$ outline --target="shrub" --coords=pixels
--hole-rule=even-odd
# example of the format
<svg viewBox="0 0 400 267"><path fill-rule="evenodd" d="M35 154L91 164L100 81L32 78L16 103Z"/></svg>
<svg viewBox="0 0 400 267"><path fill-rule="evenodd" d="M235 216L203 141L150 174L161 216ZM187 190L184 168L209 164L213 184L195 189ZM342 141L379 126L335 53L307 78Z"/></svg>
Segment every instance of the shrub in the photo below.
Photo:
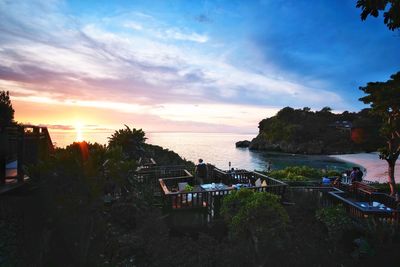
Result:
<svg viewBox="0 0 400 267"><path fill-rule="evenodd" d="M308 178L302 175L298 175L290 173L289 173L287 177L287 180L294 181L305 181L309 180Z"/></svg>
<svg viewBox="0 0 400 267"><path fill-rule="evenodd" d="M280 197L266 192L254 192L247 189L242 189L229 195L224 198L221 211L225 221L228 225L231 238L236 239L240 242L248 242L253 248L256 258L259 263L263 263L267 256L271 256L273 252L284 247L287 236L287 226L289 218L287 212L279 202Z"/></svg>
<svg viewBox="0 0 400 267"><path fill-rule="evenodd" d="M327 228L329 237L331 240L336 242L340 240L345 232L351 230L353 227L353 222L347 214L345 210L342 205L337 205L335 206L322 208L316 212L316 218L324 224Z"/></svg>
<svg viewBox="0 0 400 267"><path fill-rule="evenodd" d="M321 169L317 169L306 166L289 166L282 170L274 170L269 173L269 177L270 176L277 179L291 181L301 181L316 180L320 180L323 176L327 175L328 176L341 176L340 172L333 170L329 170L325 172L325 171Z"/></svg>

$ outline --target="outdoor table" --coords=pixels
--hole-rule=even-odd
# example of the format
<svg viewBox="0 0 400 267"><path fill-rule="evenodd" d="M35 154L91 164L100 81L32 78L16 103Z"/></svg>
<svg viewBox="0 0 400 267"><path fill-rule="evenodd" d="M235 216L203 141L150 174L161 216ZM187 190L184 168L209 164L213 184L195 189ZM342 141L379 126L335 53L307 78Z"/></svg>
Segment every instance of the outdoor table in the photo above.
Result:
<svg viewBox="0 0 400 267"><path fill-rule="evenodd" d="M392 211L392 209L388 207L381 203L375 201L371 203L367 202L356 202L356 204L363 208L368 209L374 211Z"/></svg>
<svg viewBox="0 0 400 267"><path fill-rule="evenodd" d="M208 184L203 184L199 186L204 190L208 191L219 190L229 189L230 187L222 183L212 183Z"/></svg>

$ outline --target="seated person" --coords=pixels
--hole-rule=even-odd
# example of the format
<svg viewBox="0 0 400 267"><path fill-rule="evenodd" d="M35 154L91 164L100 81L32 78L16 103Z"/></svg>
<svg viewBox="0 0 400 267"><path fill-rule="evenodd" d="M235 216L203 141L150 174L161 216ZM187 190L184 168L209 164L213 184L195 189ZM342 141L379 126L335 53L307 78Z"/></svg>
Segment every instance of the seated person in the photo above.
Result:
<svg viewBox="0 0 400 267"><path fill-rule="evenodd" d="M331 182L331 180L326 176L325 175L322 179L322 184L325 185L329 185Z"/></svg>

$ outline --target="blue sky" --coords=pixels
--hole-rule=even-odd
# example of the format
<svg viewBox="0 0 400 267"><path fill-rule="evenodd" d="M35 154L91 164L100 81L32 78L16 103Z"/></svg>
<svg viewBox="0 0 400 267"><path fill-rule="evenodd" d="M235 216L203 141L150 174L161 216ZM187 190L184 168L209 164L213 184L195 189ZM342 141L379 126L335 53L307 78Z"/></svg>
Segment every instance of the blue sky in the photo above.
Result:
<svg viewBox="0 0 400 267"><path fill-rule="evenodd" d="M114 128L126 123L152 131L168 130L256 132L258 121L273 114L282 107L289 106L298 108L306 106L316 110L328 105L337 111L356 111L366 107L357 99L362 95L358 88L370 81L387 80L390 75L400 70L400 33L388 30L380 17L360 21L360 10L355 8L355 0L332 1L282 1L278 0L250 1L0 1L0 57L0 89L9 89L17 109L17 120L28 122L70 126L75 123L96 125L100 128Z"/></svg>

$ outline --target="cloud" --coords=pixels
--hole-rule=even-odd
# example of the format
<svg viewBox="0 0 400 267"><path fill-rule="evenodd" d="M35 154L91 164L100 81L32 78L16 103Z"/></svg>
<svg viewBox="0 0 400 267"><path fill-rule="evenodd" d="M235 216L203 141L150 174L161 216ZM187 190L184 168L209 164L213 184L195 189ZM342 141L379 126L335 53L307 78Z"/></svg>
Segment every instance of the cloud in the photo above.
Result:
<svg viewBox="0 0 400 267"><path fill-rule="evenodd" d="M46 127L53 130L59 130L66 131L75 130L75 127L70 125L59 125L43 124L39 124L40 127Z"/></svg>
<svg viewBox="0 0 400 267"><path fill-rule="evenodd" d="M142 25L136 22L131 21L126 23L125 22L124 27L139 31L142 30L143 30L143 29Z"/></svg>
<svg viewBox="0 0 400 267"><path fill-rule="evenodd" d="M209 37L207 35L195 33L196 32L190 32L186 33L181 31L177 29L172 28L165 31L163 36L159 36L162 37L170 38L178 40L191 41L201 43L206 43L209 39Z"/></svg>
<svg viewBox="0 0 400 267"><path fill-rule="evenodd" d="M270 73L263 73L234 63L225 53L230 44L224 44L215 49L216 45L213 38L196 30L162 23L152 16L136 12L135 21L127 19L128 15L115 15L104 20L89 21L67 14L57 1L43 2L26 2L20 5L11 2L0 2L0 13L4 20L0 27L0 89L10 89L14 100L30 103L103 109L120 113L150 115L164 121L203 123L217 125L249 127L267 115L272 115L278 107L287 105L319 107L326 106L326 98L342 107L346 105L342 98L334 92L275 76L273 63ZM313 80L307 84L323 85L323 81Z"/></svg>

